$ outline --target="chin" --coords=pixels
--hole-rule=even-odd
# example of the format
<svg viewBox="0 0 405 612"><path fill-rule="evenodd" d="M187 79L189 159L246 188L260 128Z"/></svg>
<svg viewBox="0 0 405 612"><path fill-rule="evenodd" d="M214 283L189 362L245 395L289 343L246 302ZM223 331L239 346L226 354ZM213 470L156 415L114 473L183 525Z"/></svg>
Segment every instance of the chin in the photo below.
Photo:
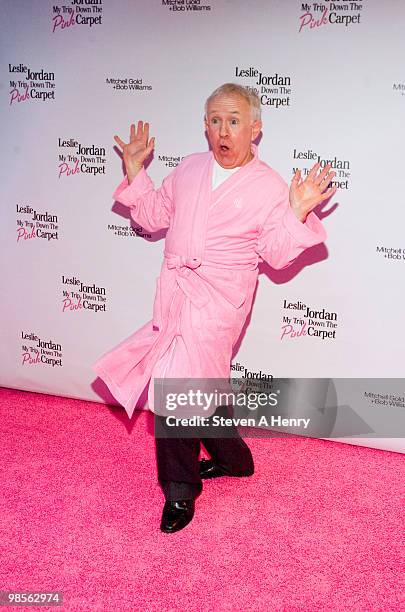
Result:
<svg viewBox="0 0 405 612"><path fill-rule="evenodd" d="M220 154L219 153L216 157L217 162L221 165L228 168L228 167L231 168L237 165L234 161L230 159L226 156L224 156Z"/></svg>

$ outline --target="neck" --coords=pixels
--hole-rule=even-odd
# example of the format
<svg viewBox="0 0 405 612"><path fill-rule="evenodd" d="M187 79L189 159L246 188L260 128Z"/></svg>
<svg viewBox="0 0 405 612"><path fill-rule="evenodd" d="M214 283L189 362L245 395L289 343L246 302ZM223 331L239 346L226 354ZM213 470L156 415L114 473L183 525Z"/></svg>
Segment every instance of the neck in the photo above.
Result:
<svg viewBox="0 0 405 612"><path fill-rule="evenodd" d="M252 152L251 151L250 149L249 152L249 153L247 161L244 163L249 163L253 158L254 156Z"/></svg>
<svg viewBox="0 0 405 612"><path fill-rule="evenodd" d="M250 147L249 150L244 160L241 165L245 165L251 161L253 159L254 155Z"/></svg>

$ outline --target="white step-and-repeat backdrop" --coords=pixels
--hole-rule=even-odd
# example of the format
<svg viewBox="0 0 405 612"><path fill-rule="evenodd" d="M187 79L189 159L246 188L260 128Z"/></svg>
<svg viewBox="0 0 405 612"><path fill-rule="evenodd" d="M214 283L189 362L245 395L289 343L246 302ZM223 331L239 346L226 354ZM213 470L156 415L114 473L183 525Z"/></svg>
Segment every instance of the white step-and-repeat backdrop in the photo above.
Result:
<svg viewBox="0 0 405 612"><path fill-rule="evenodd" d="M251 317L231 364L234 375L334 378L338 406L349 406L359 418L358 436L345 436L344 427L331 428L331 436L346 442L403 451L404 387L399 379L404 375L404 280L405 264L403 160L405 93L404 38L405 4L399 0L323 0L313 1L285 0L1 0L1 86L3 157L1 244L2 248L2 309L1 382L2 386L99 401L112 401L90 367L98 357L151 319L153 297L164 245L161 235L149 235L128 218L128 210L112 200L111 194L124 175L112 135L128 140L130 122L148 120L157 145L148 171L157 186L185 155L208 148L203 126L203 103L211 91L224 82L236 82L258 90L263 107L263 131L259 146L259 155L289 182L296 167L305 174L316 161L332 164L339 190L320 214L329 236L326 244L310 249L287 270L273 271L263 263ZM353 386L343 385L339 396L340 378L353 378Z"/></svg>

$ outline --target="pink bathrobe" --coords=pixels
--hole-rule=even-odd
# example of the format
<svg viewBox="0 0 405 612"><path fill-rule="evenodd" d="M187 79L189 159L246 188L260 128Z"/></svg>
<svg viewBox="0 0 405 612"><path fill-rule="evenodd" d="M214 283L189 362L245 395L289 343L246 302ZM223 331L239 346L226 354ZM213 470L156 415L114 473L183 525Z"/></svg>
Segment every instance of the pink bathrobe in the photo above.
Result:
<svg viewBox="0 0 405 612"><path fill-rule="evenodd" d="M149 380L148 407L154 411L154 378L229 378L232 350L239 337L251 307L258 274L258 262L265 260L275 269L285 268L306 248L325 241L326 233L318 217L312 211L303 224L296 218L289 205L289 187L279 174L258 158L256 145L252 145L253 158L212 191L213 153L207 152L188 155L164 180L158 191L143 168L129 186L126 176L113 194L114 199L129 208L132 218L145 230L152 232L167 227L163 262L157 279L152 319L98 359L92 367L131 417L140 396Z"/></svg>

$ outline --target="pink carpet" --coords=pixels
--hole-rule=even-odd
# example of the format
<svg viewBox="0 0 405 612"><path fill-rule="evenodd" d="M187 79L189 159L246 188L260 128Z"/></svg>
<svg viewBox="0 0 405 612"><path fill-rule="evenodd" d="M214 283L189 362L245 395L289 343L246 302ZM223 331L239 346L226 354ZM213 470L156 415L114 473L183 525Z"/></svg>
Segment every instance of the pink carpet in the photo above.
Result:
<svg viewBox="0 0 405 612"><path fill-rule="evenodd" d="M403 508L400 501L404 479L404 462L401 454L300 437L247 440L255 458L256 472L252 478L205 481L202 495L196 501L196 516L184 530L174 534L160 533L159 526L164 499L156 480L152 413L137 410L129 427L124 410L95 403L0 388L0 402L2 417L0 590L61 590L65 594L63 607L21 607L17 610L122 611L314 611L321 610L380 611L403 610Z"/></svg>

